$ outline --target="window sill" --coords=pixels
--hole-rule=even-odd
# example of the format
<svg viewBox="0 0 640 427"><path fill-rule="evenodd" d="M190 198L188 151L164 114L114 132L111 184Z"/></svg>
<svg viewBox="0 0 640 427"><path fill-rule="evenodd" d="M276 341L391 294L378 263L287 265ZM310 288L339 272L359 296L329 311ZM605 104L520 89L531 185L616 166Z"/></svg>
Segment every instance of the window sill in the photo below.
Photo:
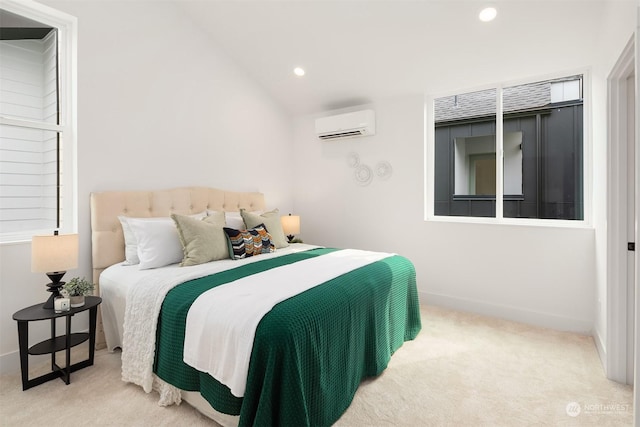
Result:
<svg viewBox="0 0 640 427"><path fill-rule="evenodd" d="M53 234L54 228L46 228L48 229L31 230L27 230L18 232L14 232L0 233L0 245L7 245L16 244L31 243L32 237L36 235L49 235ZM62 234L73 233L75 231L67 230L60 228L56 229Z"/></svg>
<svg viewBox="0 0 640 427"><path fill-rule="evenodd" d="M594 229L594 225L585 220L567 220L545 219L519 218L509 218L479 217L457 216L441 216L429 215L425 217L425 222L455 223L464 224L482 224L508 226L537 227L549 228L576 229Z"/></svg>
<svg viewBox="0 0 640 427"><path fill-rule="evenodd" d="M10 246L15 245L30 244L31 242L31 238L8 238L4 239L0 237L0 246Z"/></svg>

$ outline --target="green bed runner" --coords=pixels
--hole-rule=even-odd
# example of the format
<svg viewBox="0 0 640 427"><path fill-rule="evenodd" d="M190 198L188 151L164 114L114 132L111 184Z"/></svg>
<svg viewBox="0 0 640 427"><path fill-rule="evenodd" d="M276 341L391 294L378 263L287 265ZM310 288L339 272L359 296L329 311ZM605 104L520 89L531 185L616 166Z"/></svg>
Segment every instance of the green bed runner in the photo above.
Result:
<svg viewBox="0 0 640 427"><path fill-rule="evenodd" d="M240 416L240 425L256 425L323 426L333 424L349 406L362 379L378 375L386 368L391 356L405 341L415 338L421 328L415 269L409 260L400 256L392 256L347 273L279 303L263 317L256 330L244 398L233 397L228 388L209 375L198 371L183 362L184 331L189 307L200 294L219 285L277 267L329 253L336 249L321 248L257 262L184 283L172 289L164 300L158 323L154 372L165 381L183 390L198 391L219 412Z"/></svg>

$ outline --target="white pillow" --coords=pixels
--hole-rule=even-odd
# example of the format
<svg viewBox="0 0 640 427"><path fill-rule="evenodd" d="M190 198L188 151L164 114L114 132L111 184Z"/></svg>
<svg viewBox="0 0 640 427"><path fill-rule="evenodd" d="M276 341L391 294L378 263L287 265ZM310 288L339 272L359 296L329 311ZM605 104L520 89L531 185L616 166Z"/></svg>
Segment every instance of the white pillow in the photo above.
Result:
<svg viewBox="0 0 640 427"><path fill-rule="evenodd" d="M129 218L128 223L137 241L137 251L140 269L148 269L161 267L172 264L179 263L183 257L183 252L182 247L174 221L170 218L154 219L155 220Z"/></svg>
<svg viewBox="0 0 640 427"><path fill-rule="evenodd" d="M125 245L125 260L124 265L134 265L139 263L139 259L137 253L137 245L136 241L135 236L129 225L128 220L130 218L123 216L117 216L120 222L123 230Z"/></svg>
<svg viewBox="0 0 640 427"><path fill-rule="evenodd" d="M129 224L129 220L154 221L166 221L168 220L172 222L171 218L167 217L132 218L124 216L117 216L121 224L123 231L125 243L125 260L124 265L135 265L141 263L138 254L138 246L136 237ZM201 219L207 216L207 212L204 211L197 214L189 215L191 217L197 219Z"/></svg>
<svg viewBox="0 0 640 427"><path fill-rule="evenodd" d="M242 230L246 229L244 222L239 212L225 212L225 219L226 227L235 229Z"/></svg>
<svg viewBox="0 0 640 427"><path fill-rule="evenodd" d="M226 227L235 229L239 230L243 230L247 228L241 215L239 211L235 211L227 212L225 210L225 219ZM207 215L213 215L218 211L207 210ZM258 215L263 213L263 211L251 211Z"/></svg>

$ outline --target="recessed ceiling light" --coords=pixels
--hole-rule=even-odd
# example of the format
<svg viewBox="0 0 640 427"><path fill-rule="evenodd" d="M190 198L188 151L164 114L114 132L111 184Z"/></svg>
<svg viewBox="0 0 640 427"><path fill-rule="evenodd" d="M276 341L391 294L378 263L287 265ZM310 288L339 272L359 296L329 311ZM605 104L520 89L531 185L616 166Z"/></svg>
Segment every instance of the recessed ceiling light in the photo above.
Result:
<svg viewBox="0 0 640 427"><path fill-rule="evenodd" d="M305 74L305 70L300 67L296 67L293 71L295 75L300 76L304 76Z"/></svg>
<svg viewBox="0 0 640 427"><path fill-rule="evenodd" d="M479 19L484 22L488 22L493 20L496 16L498 11L494 8L492 7L488 7L484 9L479 13Z"/></svg>

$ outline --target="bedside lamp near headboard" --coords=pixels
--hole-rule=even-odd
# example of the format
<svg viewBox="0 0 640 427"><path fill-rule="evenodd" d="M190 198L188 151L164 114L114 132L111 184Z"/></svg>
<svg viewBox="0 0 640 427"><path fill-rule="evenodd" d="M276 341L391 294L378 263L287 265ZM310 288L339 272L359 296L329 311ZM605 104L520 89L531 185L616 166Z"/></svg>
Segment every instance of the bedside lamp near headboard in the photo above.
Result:
<svg viewBox="0 0 640 427"><path fill-rule="evenodd" d="M295 235L300 233L300 216L294 215L289 214L288 216L281 216L281 222L284 232L288 239L290 244L293 240Z"/></svg>

